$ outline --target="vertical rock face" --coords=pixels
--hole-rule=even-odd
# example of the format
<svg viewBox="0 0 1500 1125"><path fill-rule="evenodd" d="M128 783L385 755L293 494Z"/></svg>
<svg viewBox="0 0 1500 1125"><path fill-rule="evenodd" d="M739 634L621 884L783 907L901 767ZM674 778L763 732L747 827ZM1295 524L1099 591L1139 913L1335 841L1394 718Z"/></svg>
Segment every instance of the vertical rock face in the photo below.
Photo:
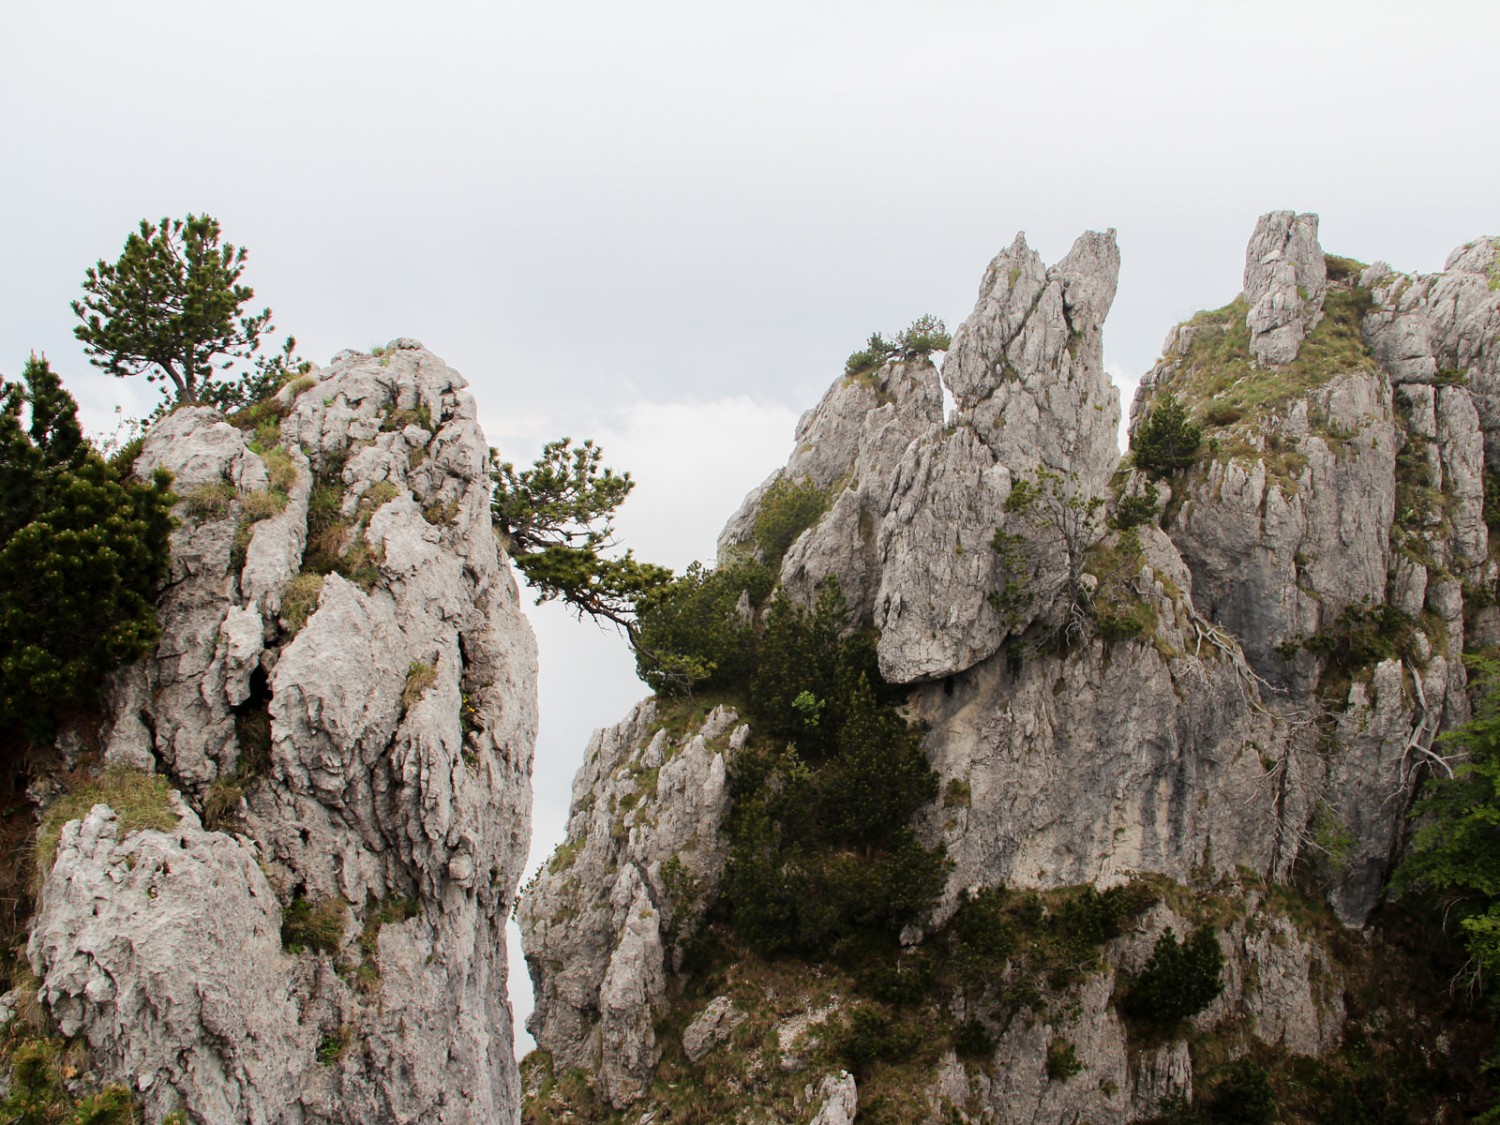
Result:
<svg viewBox="0 0 1500 1125"><path fill-rule="evenodd" d="M1457 250L1444 274L1416 279L1322 254L1315 215L1266 214L1251 237L1242 298L1176 328L1131 411L1138 428L1169 391L1204 431L1195 463L1155 482L1117 457L1115 393L1102 373L1100 334L1119 266L1112 235L1087 234L1050 270L1019 238L989 265L974 312L956 333L939 375L924 358L841 379L801 422L793 461L747 499L720 536L721 556L754 549L755 518L775 480L807 481L829 493L827 507L780 560L781 586L804 603L831 574L878 640L881 675L903 685L943 795L912 826L952 862L946 891L925 930L902 935L916 959L935 930L940 951L966 892L1003 886L1061 913L1081 890L1138 881L1172 888L1070 988L1031 1004L987 1009L962 985L929 1000L931 1019L963 1023L969 1047L931 1051L928 1070L903 1076L903 1093L922 1087L912 1121L1147 1121L1193 1090L1198 1048L1179 1030L1144 1045L1118 1004L1167 939L1207 923L1217 932L1223 991L1190 1025L1237 1057L1252 1046L1314 1058L1340 1051L1360 963L1327 931L1366 924L1403 845L1405 813L1438 731L1466 720L1465 645L1500 641L1484 496L1484 463L1500 464L1500 273L1495 239ZM833 961L790 981L746 960L699 982L676 961L666 917L681 902L656 881L664 851L651 837L689 811L703 833L680 852L707 902L725 857L706 837L726 821L727 799L708 808L638 783L661 740L643 710L596 740L576 785L569 839L520 910L539 1001L532 1026L557 1067L600 1067L600 1086L617 1107L634 1099L645 1118L679 1104L649 1077L655 1065L678 1080L701 1060L754 1090L776 1090L777 1121L843 1119L836 1035L808 1031L872 1004L818 980ZM1082 515L1073 535L1017 566L994 545L1036 533L1036 503ZM1326 922L1288 907L1294 868ZM744 1025L722 1044L707 1037L724 1011L744 1013ZM789 1090L757 1049L775 1035ZM1142 523L1119 505L1125 496L1158 502ZM955 394L956 411L942 419L938 378ZM1024 479L1033 507L1010 501Z"/></svg>
<svg viewBox="0 0 1500 1125"><path fill-rule="evenodd" d="M644 1094L660 1055L653 1025L666 1009L666 971L680 967L682 952L718 887L727 849L720 833L729 805L725 766L749 734L733 711L720 707L689 729L665 720L649 700L614 727L595 732L574 785L567 845L544 867L523 896L518 915L537 1000L528 1027L541 1048L552 1053L557 1069L597 1070L603 1096L620 1109Z"/></svg>
<svg viewBox="0 0 1500 1125"><path fill-rule="evenodd" d="M517 1121L519 1105L502 931L528 844L531 756L535 732L535 645L489 519L488 451L463 379L415 341L399 340L380 357L344 352L326 369L283 390L277 407L248 435L202 407L177 411L149 434L136 471L171 468L182 504L157 656L120 675L105 744L109 762L162 771L187 799L177 831L123 834L107 804L64 828L29 948L45 1002L70 1032L84 1035L106 1075L135 1084L154 1119L182 1105L197 1120L227 1122Z"/></svg>
<svg viewBox="0 0 1500 1125"><path fill-rule="evenodd" d="M1063 261L1048 269L1021 235L989 264L973 313L956 332L941 377L957 399L957 412L945 427L937 372L925 358L888 364L869 377L844 377L799 424L797 452L776 479L807 480L832 493L829 513L792 545L781 565L781 581L790 594L806 600L827 576L836 574L851 608L880 629L880 673L891 682L906 683L958 673L996 652L1008 634L1024 630L1031 618L1007 622L987 598L1002 582L990 540L1009 519L1003 508L1016 478L1056 472L1088 496L1102 489L1117 461L1118 396L1102 366L1102 324L1114 297L1120 260L1112 232L1083 234ZM764 488L750 495L719 537L721 555L748 543Z"/></svg>
<svg viewBox="0 0 1500 1125"><path fill-rule="evenodd" d="M1276 210L1260 217L1247 250L1244 277L1244 296L1249 307L1250 351L1259 362L1276 366L1296 360L1303 337L1322 319L1326 277L1323 252L1317 240L1318 216Z"/></svg>

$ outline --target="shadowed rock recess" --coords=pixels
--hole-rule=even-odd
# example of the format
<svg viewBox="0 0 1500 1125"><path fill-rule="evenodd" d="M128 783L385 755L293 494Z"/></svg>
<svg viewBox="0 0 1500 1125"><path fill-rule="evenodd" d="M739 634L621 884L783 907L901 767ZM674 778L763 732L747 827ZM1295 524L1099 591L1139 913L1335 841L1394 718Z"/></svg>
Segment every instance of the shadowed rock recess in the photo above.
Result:
<svg viewBox="0 0 1500 1125"><path fill-rule="evenodd" d="M171 469L181 502L156 656L117 674L99 740L106 766L161 773L173 785L171 828L129 831L107 795L60 829L27 948L41 1002L63 1033L86 1044L97 1080L128 1083L154 1123L177 1111L193 1122L321 1123L517 1121L519 1103L502 933L529 842L531 762L536 725L534 640L490 520L489 453L463 378L415 341L398 340L375 356L346 351L234 425L209 408L181 408L149 431L134 470Z"/></svg>
<svg viewBox="0 0 1500 1125"><path fill-rule="evenodd" d="M1174 328L1130 409L1132 434L1174 400L1202 433L1185 466L1148 470L1117 451L1118 396L1102 369L1102 331L1120 267L1113 233L1087 233L1051 268L1019 237L992 261L942 363L915 354L841 376L798 424L792 460L747 497L719 537L720 567L760 560L793 602L809 606L835 577L854 625L872 631L880 674L920 733L941 794L912 821L918 840L946 856L944 888L886 963L835 949L772 953L736 932L737 905L718 894L734 870L735 799L749 763L780 752L755 732L753 689L645 702L592 740L575 784L567 839L524 894L518 911L537 1004L529 1025L541 1049L523 1065L528 1121L1013 1122L1461 1120L1491 1028L1447 991L1453 963L1415 951L1435 936L1387 901L1386 882L1405 845L1408 811L1440 733L1470 716L1463 654L1500 641L1485 494L1486 466L1500 465L1500 241L1483 239L1455 251L1442 274L1418 277L1323 254L1316 215L1274 212L1259 220L1246 253L1243 296ZM764 555L761 516L788 485L818 494L817 513L778 558ZM771 602L745 597L739 616L767 629ZM1222 1116L1262 1095L1275 1117ZM1190 957L1210 986L1191 1001Z"/></svg>

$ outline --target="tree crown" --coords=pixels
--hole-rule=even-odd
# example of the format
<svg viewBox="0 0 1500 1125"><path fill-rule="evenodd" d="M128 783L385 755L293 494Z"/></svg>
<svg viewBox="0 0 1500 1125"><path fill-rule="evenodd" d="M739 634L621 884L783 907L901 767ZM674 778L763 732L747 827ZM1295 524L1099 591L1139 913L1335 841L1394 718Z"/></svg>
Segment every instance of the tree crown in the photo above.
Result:
<svg viewBox="0 0 1500 1125"><path fill-rule="evenodd" d="M241 311L255 292L239 282L247 254L244 248L220 242L220 225L212 216L190 214L183 220L164 218L157 225L145 220L127 239L121 256L114 264L102 260L86 271L84 298L71 304L82 323L74 329L93 365L122 377L144 374L150 383L166 378L175 388L177 400L193 404L215 373L249 357L257 350L260 336L270 329L271 310L249 315Z"/></svg>

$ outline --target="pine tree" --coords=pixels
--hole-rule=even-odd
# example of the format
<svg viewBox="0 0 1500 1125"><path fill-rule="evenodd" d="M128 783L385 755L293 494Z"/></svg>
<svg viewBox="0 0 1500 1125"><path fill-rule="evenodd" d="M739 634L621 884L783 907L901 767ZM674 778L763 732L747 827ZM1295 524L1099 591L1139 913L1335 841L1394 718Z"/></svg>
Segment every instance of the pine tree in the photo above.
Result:
<svg viewBox="0 0 1500 1125"><path fill-rule="evenodd" d="M144 374L148 381L170 380L179 402L195 403L216 372L248 358L257 350L260 336L270 329L271 310L248 316L241 311L254 294L252 288L238 283L246 260L246 249L220 243L220 225L213 217L189 214L183 221L163 218L158 226L142 219L139 229L127 238L121 257L113 264L101 260L86 272L85 297L71 306L83 323L74 330L93 364L120 377Z"/></svg>
<svg viewBox="0 0 1500 1125"><path fill-rule="evenodd" d="M1201 429L1189 421L1186 408L1169 392L1164 392L1158 398L1151 412L1130 438L1133 461L1136 467L1157 477L1164 476L1192 465L1201 443Z"/></svg>
<svg viewBox="0 0 1500 1125"><path fill-rule="evenodd" d="M151 599L167 576L172 495L164 472L149 485L125 481L85 442L76 417L76 404L43 358L32 357L23 371L23 382L5 384L0 399L0 721L37 740L49 737L58 710L92 700L106 672L150 652L158 635Z"/></svg>

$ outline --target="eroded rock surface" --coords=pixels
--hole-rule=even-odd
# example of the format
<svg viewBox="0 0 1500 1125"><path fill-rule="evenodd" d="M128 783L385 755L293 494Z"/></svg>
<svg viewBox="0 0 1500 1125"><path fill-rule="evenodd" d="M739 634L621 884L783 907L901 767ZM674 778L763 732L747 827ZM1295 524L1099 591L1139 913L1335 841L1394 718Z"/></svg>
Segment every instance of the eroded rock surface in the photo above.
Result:
<svg viewBox="0 0 1500 1125"><path fill-rule="evenodd" d="M1276 210L1260 217L1247 250L1244 274L1244 296L1249 307L1250 351L1260 363L1274 365L1288 364L1297 358L1303 338L1322 319L1326 280L1324 255L1318 240L1318 215Z"/></svg>
<svg viewBox="0 0 1500 1125"><path fill-rule="evenodd" d="M945 425L937 372L925 358L891 363L868 375L841 378L798 425L798 447L786 469L771 479L808 480L831 493L829 511L794 543L781 564L780 579L790 594L808 602L825 577L836 574L852 611L879 628L880 674L897 684L936 679L963 671L997 652L1006 637L1025 631L1035 614L1009 618L991 606L988 595L1004 582L991 543L995 531L1016 521L1004 508L1015 479L1056 474L1084 496L1101 491L1117 461L1118 394L1102 369L1102 325L1114 297L1120 258L1112 232L1083 234L1059 264L1048 268L1020 235L988 265L974 311L955 333L940 376L958 403ZM749 542L766 486L753 491L719 537L721 557Z"/></svg>
<svg viewBox="0 0 1500 1125"><path fill-rule="evenodd" d="M177 411L149 434L136 470L172 469L182 504L157 655L118 677L105 744L108 761L163 772L216 832L187 817L179 833L119 836L105 807L66 827L29 948L49 1008L87 1041L111 1077L136 1082L155 1117L183 1105L196 1121L304 1123L517 1121L519 1109L502 932L529 840L531 758L536 726L535 645L490 522L488 450L462 377L415 341L397 340L380 356L343 352L330 367L285 388L259 428L244 432L203 407ZM346 919L317 942L282 941L284 909Z"/></svg>
<svg viewBox="0 0 1500 1125"><path fill-rule="evenodd" d="M557 1070L579 1067L599 1073L602 1094L621 1109L645 1092L659 1057L653 1022L665 1011L667 971L679 968L682 950L717 888L728 848L720 830L729 808L726 763L749 735L733 711L719 706L692 729L676 729L661 718L654 701L646 701L614 727L595 732L574 785L567 843L555 854L523 896L519 912L524 948L537 996L528 1027L541 1048L551 1053Z"/></svg>
<svg viewBox="0 0 1500 1125"><path fill-rule="evenodd" d="M943 846L952 871L926 933L940 931L976 888L1031 888L1056 907L1080 886L1113 887L1144 874L1173 888L1069 988L1018 1015L960 988L939 998L944 1018L975 1020L995 1049L983 1063L948 1048L922 1080L926 1120L1118 1123L1149 1119L1193 1092L1196 1060L1183 1030L1142 1040L1116 1007L1166 934L1212 925L1223 961L1221 995L1191 1020L1194 1036L1313 1058L1342 1050L1351 958L1321 927L1364 925L1403 846L1406 809L1437 734L1469 715L1462 655L1467 643L1500 641L1484 503L1485 463L1500 465L1500 298L1496 240L1480 240L1456 251L1443 274L1413 278L1322 254L1315 217L1282 210L1261 217L1247 249L1243 298L1176 328L1131 409L1136 428L1169 390L1205 432L1195 464L1156 480L1118 458L1116 396L1102 370L1101 327L1114 294L1118 257L1111 234L1087 234L1051 269L1019 238L989 265L976 306L937 371L920 356L838 381L799 424L793 459L747 498L719 538L722 559L754 548L756 520L775 481L806 482L828 493L826 510L793 543L778 566L782 587L805 604L835 575L855 616L878 631L881 675L904 685L943 795L914 821L924 842ZM709 833L726 812L633 781L662 756L647 705L595 742L575 788L569 840L521 910L539 999L533 1027L559 1067L597 1067L614 1105L656 1106L647 1084L658 1058L726 1071L739 1038L779 1043L777 1073L799 1075L867 1003L812 970L790 984L749 964L724 972L690 1012L672 1010L673 987L698 985L673 962L670 927L646 921L672 899L652 874L665 852L650 834L688 814ZM802 1085L780 1120L846 1120L841 1078ZM1294 868L1321 887L1320 923L1286 907ZM702 835L682 855L710 888L723 855ZM1144 506L1155 488L1156 511L1129 529L1106 523L1125 495ZM1071 539L1036 518L1038 500L1078 515ZM728 1011L751 1022L738 1036L717 1039ZM681 1051L656 1031L681 1019ZM938 379L952 391L957 408L944 419ZM746 1062L746 1082L768 1082L757 1058ZM1032 506L1008 502L1026 482Z"/></svg>

